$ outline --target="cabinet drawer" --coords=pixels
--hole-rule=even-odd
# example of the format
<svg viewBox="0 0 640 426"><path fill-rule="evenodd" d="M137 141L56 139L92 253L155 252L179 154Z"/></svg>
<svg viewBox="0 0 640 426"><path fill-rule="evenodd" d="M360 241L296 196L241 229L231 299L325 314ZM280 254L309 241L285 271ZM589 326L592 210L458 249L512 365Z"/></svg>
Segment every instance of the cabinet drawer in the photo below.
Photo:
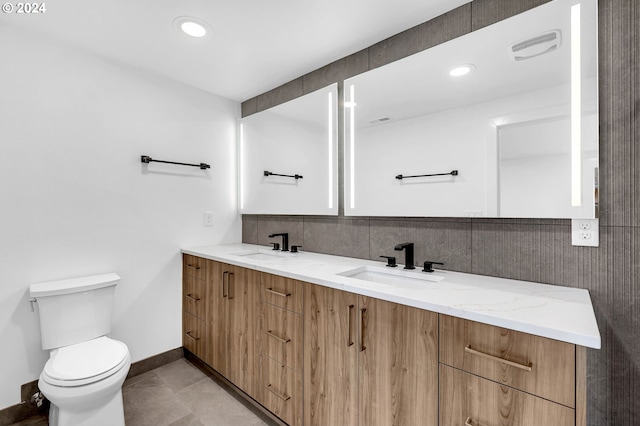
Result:
<svg viewBox="0 0 640 426"><path fill-rule="evenodd" d="M205 278L205 271L206 259L186 254L183 254L183 275L188 276L192 276L199 279L204 280Z"/></svg>
<svg viewBox="0 0 640 426"><path fill-rule="evenodd" d="M206 326L204 321L191 314L185 312L183 315L183 346L188 350L203 360L206 360Z"/></svg>
<svg viewBox="0 0 640 426"><path fill-rule="evenodd" d="M303 300L303 285L300 281L265 273L261 273L261 299L263 302L278 306L288 310L302 314Z"/></svg>
<svg viewBox="0 0 640 426"><path fill-rule="evenodd" d="M440 426L458 426L462 425L483 426L493 425L510 426L537 426L542 425L565 426L575 426L575 411L567 407L517 390L441 364L440 369Z"/></svg>
<svg viewBox="0 0 640 426"><path fill-rule="evenodd" d="M185 275L183 278L184 282L183 287L183 310L194 315L199 318L204 320L206 317L206 290L207 290L205 281L196 278L192 276Z"/></svg>
<svg viewBox="0 0 640 426"><path fill-rule="evenodd" d="M302 377L301 373L293 371L282 364L264 355L262 355L262 362L263 386L261 391L263 404L266 408L291 426L302 425Z"/></svg>
<svg viewBox="0 0 640 426"><path fill-rule="evenodd" d="M261 349L263 353L294 370L300 372L302 371L302 357L303 323L301 315L291 311L264 303L261 303Z"/></svg>
<svg viewBox="0 0 640 426"><path fill-rule="evenodd" d="M575 404L575 346L567 343L444 315L440 315L440 362L448 365L539 396L573 408Z"/></svg>

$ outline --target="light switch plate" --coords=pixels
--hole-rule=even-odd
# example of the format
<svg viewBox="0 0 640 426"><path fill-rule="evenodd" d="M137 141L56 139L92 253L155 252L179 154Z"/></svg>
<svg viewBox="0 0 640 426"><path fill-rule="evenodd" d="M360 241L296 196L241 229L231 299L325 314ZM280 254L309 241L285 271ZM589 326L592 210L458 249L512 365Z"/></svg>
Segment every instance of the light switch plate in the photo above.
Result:
<svg viewBox="0 0 640 426"><path fill-rule="evenodd" d="M577 246L586 246L599 247L599 219L572 219L572 245Z"/></svg>
<svg viewBox="0 0 640 426"><path fill-rule="evenodd" d="M205 211L203 214L203 225L207 227L209 227L213 226L213 212L211 211Z"/></svg>

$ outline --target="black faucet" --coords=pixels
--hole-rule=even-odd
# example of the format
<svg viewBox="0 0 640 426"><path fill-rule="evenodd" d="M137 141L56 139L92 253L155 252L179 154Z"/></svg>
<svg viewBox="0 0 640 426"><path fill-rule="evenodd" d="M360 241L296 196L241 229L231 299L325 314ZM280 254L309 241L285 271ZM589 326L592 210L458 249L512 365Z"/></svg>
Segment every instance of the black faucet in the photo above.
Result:
<svg viewBox="0 0 640 426"><path fill-rule="evenodd" d="M415 269L414 264L414 243L403 243L395 246L394 248L396 251L400 251L405 250L405 265L404 269Z"/></svg>
<svg viewBox="0 0 640 426"><path fill-rule="evenodd" d="M278 234L273 234L269 235L269 238L272 238L278 236L282 236L282 251L289 251L289 244L288 237L288 233L276 233Z"/></svg>

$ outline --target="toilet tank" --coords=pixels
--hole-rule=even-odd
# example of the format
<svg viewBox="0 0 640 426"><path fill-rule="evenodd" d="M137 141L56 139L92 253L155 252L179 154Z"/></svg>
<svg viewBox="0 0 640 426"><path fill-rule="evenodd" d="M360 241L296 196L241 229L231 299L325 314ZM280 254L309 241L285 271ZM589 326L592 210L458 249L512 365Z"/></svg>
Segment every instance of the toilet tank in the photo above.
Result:
<svg viewBox="0 0 640 426"><path fill-rule="evenodd" d="M63 280L38 283L30 285L30 296L36 299L39 312L42 348L46 350L70 345L90 340L107 334L111 331L112 306L115 287L120 282L120 277L114 273L104 274Z"/></svg>

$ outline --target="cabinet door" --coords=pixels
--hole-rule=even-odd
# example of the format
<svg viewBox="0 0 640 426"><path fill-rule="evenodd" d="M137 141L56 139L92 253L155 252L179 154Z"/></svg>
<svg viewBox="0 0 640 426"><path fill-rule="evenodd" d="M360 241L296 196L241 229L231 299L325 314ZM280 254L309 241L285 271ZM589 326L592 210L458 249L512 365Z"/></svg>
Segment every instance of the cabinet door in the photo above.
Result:
<svg viewBox="0 0 640 426"><path fill-rule="evenodd" d="M575 411L567 407L468 373L440 364L440 426L449 426L472 425L531 426L547 425L560 426L575 426Z"/></svg>
<svg viewBox="0 0 640 426"><path fill-rule="evenodd" d="M298 426L302 425L302 380L301 373L293 370L264 354L262 356L262 378L263 394L261 402L264 406L281 419L291 426Z"/></svg>
<svg viewBox="0 0 640 426"><path fill-rule="evenodd" d="M562 404L572 408L575 406L575 367L575 345L529 334L440 314L440 362L451 366Z"/></svg>
<svg viewBox="0 0 640 426"><path fill-rule="evenodd" d="M258 355L259 321L260 306L259 301L259 272L252 270L228 265L224 265L227 273L228 332L228 349L227 372L226 377L250 396L255 397L258 384L259 359Z"/></svg>
<svg viewBox="0 0 640 426"><path fill-rule="evenodd" d="M261 300L266 303L281 307L287 310L299 313L303 313L303 282L284 277L265 273L261 273Z"/></svg>
<svg viewBox="0 0 640 426"><path fill-rule="evenodd" d="M263 303L261 307L261 352L269 357L298 372L302 373L302 352L303 344L302 340L303 332L303 319L302 315L289 311L279 307Z"/></svg>
<svg viewBox="0 0 640 426"><path fill-rule="evenodd" d="M206 329L204 321L187 312L183 312L183 346L192 353L203 360L207 357L207 351L205 335L205 331Z"/></svg>
<svg viewBox="0 0 640 426"><path fill-rule="evenodd" d="M360 384L359 389L360 425L436 425L438 420L438 321L437 314L420 309L372 298L359 296L360 302L359 317L361 332L359 367Z"/></svg>
<svg viewBox="0 0 640 426"><path fill-rule="evenodd" d="M309 426L341 425L348 426L357 424L357 329L355 325L357 302L357 295L321 286L305 283L304 368L304 425Z"/></svg>
<svg viewBox="0 0 640 426"><path fill-rule="evenodd" d="M183 280L183 310L190 313L205 321L206 317L208 294L208 287L205 279L198 279L192 276L184 275Z"/></svg>
<svg viewBox="0 0 640 426"><path fill-rule="evenodd" d="M209 356L207 363L213 368L221 374L226 376L227 372L228 345L227 338L228 335L227 330L228 326L227 322L227 304L228 266L214 261L208 261L207 268L208 276L207 281L209 285L209 296L210 300L209 304L207 326L208 328Z"/></svg>

